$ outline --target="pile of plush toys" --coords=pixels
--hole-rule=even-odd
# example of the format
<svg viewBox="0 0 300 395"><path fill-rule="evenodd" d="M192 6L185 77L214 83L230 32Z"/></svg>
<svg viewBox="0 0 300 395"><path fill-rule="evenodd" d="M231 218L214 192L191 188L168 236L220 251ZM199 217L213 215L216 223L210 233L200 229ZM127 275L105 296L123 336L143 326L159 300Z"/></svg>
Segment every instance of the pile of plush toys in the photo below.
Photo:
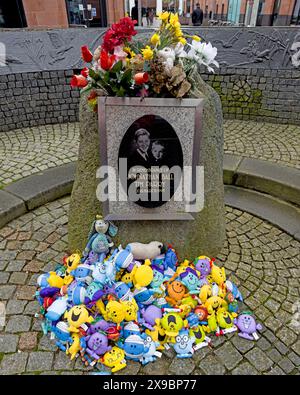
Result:
<svg viewBox="0 0 300 395"><path fill-rule="evenodd" d="M212 346L210 335L214 334L218 336L237 331L239 336L251 340L258 340L257 330L262 329L250 312L239 313L239 304L243 301L242 296L235 284L226 279L225 269L216 265L214 259L204 256L199 256L192 262L185 260L180 262L174 249L170 246L166 247L160 242L153 241L148 244L129 243L124 250L121 246L115 249L111 237L116 236L117 230L115 225L98 216L92 226L87 245L82 255L75 253L65 258L63 264L57 266L56 270L39 276L36 296L41 306L42 326L44 334L50 332L58 347L73 359L80 357L86 366L91 365L100 370L105 366L111 368L111 372L116 372L126 367L126 360L138 361L144 365L162 356L161 351L173 347L179 359L192 357L195 351L206 346Z"/></svg>

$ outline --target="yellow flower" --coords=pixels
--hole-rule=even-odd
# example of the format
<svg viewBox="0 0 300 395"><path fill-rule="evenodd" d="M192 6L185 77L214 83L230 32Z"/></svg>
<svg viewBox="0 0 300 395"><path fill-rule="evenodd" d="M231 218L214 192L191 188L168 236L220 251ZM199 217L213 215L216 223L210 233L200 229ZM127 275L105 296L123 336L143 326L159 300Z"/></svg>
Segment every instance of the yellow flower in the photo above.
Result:
<svg viewBox="0 0 300 395"><path fill-rule="evenodd" d="M184 37L180 37L179 40L180 43L184 45L186 45L187 42L185 38Z"/></svg>
<svg viewBox="0 0 300 395"><path fill-rule="evenodd" d="M180 26L178 14L177 13L175 14L171 13L170 16L170 24L175 27L175 26L179 24L179 26Z"/></svg>
<svg viewBox="0 0 300 395"><path fill-rule="evenodd" d="M176 27L178 28L175 28L175 36L177 37L181 37L183 34L180 27Z"/></svg>
<svg viewBox="0 0 300 395"><path fill-rule="evenodd" d="M132 58L136 56L136 54L128 47L124 47L123 50L125 52L129 55L130 58Z"/></svg>
<svg viewBox="0 0 300 395"><path fill-rule="evenodd" d="M166 22L168 20L169 16L169 12L166 11L161 13L158 15L158 18L164 22Z"/></svg>
<svg viewBox="0 0 300 395"><path fill-rule="evenodd" d="M153 57L153 53L154 55L152 48L151 50L150 46L146 46L144 50L143 48L141 51L144 59L147 60L151 60Z"/></svg>
<svg viewBox="0 0 300 395"><path fill-rule="evenodd" d="M159 34L155 33L155 35L154 33L150 40L151 44L155 46L155 45L159 44L157 45L160 45L160 38Z"/></svg>
<svg viewBox="0 0 300 395"><path fill-rule="evenodd" d="M198 42L202 40L201 39L199 36L195 35L193 35L192 38L193 40Z"/></svg>

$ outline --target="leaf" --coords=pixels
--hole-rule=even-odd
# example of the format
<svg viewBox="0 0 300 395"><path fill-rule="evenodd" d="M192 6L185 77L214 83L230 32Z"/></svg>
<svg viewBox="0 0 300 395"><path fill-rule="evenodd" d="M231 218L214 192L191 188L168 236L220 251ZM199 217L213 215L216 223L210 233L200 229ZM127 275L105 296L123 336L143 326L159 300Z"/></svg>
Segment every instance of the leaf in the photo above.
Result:
<svg viewBox="0 0 300 395"><path fill-rule="evenodd" d="M131 69L127 69L124 73L121 79L121 84L127 84L131 82L132 76L132 71Z"/></svg>
<svg viewBox="0 0 300 395"><path fill-rule="evenodd" d="M110 71L112 73L116 74L120 72L122 68L123 64L122 60L119 60L112 68Z"/></svg>
<svg viewBox="0 0 300 395"><path fill-rule="evenodd" d="M126 96L125 95L125 89L121 86L117 92L117 96L122 97Z"/></svg>
<svg viewBox="0 0 300 395"><path fill-rule="evenodd" d="M100 75L97 73L91 68L89 70L89 76L96 81L100 79Z"/></svg>

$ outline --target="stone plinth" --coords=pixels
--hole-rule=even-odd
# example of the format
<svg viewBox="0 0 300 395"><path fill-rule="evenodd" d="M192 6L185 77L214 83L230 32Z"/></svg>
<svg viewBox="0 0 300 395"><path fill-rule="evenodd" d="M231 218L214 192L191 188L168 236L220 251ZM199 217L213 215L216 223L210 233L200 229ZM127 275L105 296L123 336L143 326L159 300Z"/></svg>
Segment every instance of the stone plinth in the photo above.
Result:
<svg viewBox="0 0 300 395"><path fill-rule="evenodd" d="M219 252L222 247L225 236L225 223L223 173L223 120L220 99L216 92L203 81L198 73L192 73L193 89L189 96L193 98L204 98L202 141L200 149L200 156L204 165L205 177L204 188L205 198L204 209L196 215L196 219L192 221L120 221L116 223L120 229L115 239L116 246L121 242L123 246L132 241L148 242L152 240L157 240L167 243L171 243L177 251L181 259L185 257L191 259L198 255L203 254L214 256ZM96 179L96 170L100 165L99 142L97 115L88 109L85 97L83 95L80 106L80 144L77 171L71 199L69 218L69 247L71 251L78 249L82 250L86 244L88 232L96 214L102 214L102 206L96 197L96 190L99 180Z"/></svg>

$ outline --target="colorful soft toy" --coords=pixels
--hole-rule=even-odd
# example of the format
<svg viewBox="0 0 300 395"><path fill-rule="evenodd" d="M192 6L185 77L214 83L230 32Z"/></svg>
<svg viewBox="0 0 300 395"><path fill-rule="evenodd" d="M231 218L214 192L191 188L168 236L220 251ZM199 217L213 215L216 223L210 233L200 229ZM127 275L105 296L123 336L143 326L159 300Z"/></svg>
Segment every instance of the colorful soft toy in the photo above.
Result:
<svg viewBox="0 0 300 395"><path fill-rule="evenodd" d="M73 360L81 349L81 344L79 335L76 333L72 333L71 336L72 341L71 339L69 345L69 346L66 351L66 354L71 356L71 360Z"/></svg>
<svg viewBox="0 0 300 395"><path fill-rule="evenodd" d="M161 356L161 353L157 352L157 348L161 345L158 341L154 341L151 337L145 334L141 337L144 339L144 352L140 360L143 366L151 362L154 362L157 358Z"/></svg>
<svg viewBox="0 0 300 395"><path fill-rule="evenodd" d="M87 336L83 339L86 341L86 352L93 358L99 360L100 356L104 354L112 349L112 347L108 345L108 339L106 335L103 333L97 332L93 334Z"/></svg>
<svg viewBox="0 0 300 395"><path fill-rule="evenodd" d="M195 341L195 337L194 336L190 336L190 332L187 330L181 330L175 339L175 343L173 346L174 349L177 354L177 358L190 358L193 356L194 352L193 345Z"/></svg>
<svg viewBox="0 0 300 395"><path fill-rule="evenodd" d="M160 321L160 323L162 327L165 331L166 338L166 342L174 343L175 342L175 338L178 334L179 332L185 325L188 326L188 322L183 320L178 313L166 313Z"/></svg>
<svg viewBox="0 0 300 395"><path fill-rule="evenodd" d="M66 297L62 297L57 299L50 305L51 306L47 309L47 313L45 315L46 319L47 319L54 322L59 320L64 313L66 312L67 308L67 299Z"/></svg>
<svg viewBox="0 0 300 395"><path fill-rule="evenodd" d="M188 290L190 294L199 294L200 290L200 280L197 274L196 270L192 269L193 268L188 267L184 272L180 274L180 281L185 285Z"/></svg>
<svg viewBox="0 0 300 395"><path fill-rule="evenodd" d="M235 324L239 330L238 336L239 334L239 336L248 340L258 340L259 336L258 337L257 331L263 330L262 329L262 325L258 323L258 325L256 322L254 318L252 313L247 311L248 312L242 312L234 321Z"/></svg>
<svg viewBox="0 0 300 395"><path fill-rule="evenodd" d="M111 350L105 353L101 359L101 362L106 366L110 368L111 368L112 373L114 373L126 367L126 365L125 354L123 350L116 346L113 346Z"/></svg>
<svg viewBox="0 0 300 395"><path fill-rule="evenodd" d="M79 305L71 308L69 311L65 312L64 317L68 322L69 326L68 330L70 331L68 332L79 332L79 329L83 324L88 323L92 323L95 319L91 316L90 316L88 311L84 305Z"/></svg>
<svg viewBox="0 0 300 395"><path fill-rule="evenodd" d="M145 244L136 242L128 244L126 248L127 249L133 254L134 259L138 260L155 259L155 258L163 253L165 248L164 247L163 243L157 241L153 241L147 244Z"/></svg>
<svg viewBox="0 0 300 395"><path fill-rule="evenodd" d="M126 356L128 359L136 361L140 361L142 359L143 355L147 350L145 346L144 341L142 337L138 335L130 335L125 339L123 348Z"/></svg>
<svg viewBox="0 0 300 395"><path fill-rule="evenodd" d="M182 283L182 282L175 280L176 281L169 282L167 286L167 291L168 295L166 298L166 300L170 305L175 306L179 304L180 304L181 300L189 295L186 288Z"/></svg>
<svg viewBox="0 0 300 395"><path fill-rule="evenodd" d="M132 273L133 283L136 289L141 289L142 287L146 287L152 282L153 276L153 271L151 267L151 261L147 259L144 264L144 265L137 266L136 264L134 268L133 267Z"/></svg>

